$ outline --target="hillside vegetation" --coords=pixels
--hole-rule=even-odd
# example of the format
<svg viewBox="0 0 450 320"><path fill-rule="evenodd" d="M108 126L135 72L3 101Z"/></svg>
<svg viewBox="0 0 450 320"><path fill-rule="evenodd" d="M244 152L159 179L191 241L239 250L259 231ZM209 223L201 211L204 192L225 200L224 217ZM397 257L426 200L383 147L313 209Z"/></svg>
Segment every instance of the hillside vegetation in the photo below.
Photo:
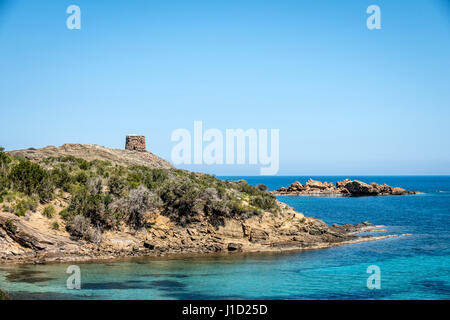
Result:
<svg viewBox="0 0 450 320"><path fill-rule="evenodd" d="M210 175L189 172L172 168L152 168L142 165L123 166L110 161L96 160L89 161L72 156L65 156L41 158L31 161L19 155L11 155L3 152L3 147L0 151L0 201L1 211L12 213L18 216L25 216L27 212L34 211L43 206L42 214L50 219L58 214L65 222L65 228L72 236L95 243L101 243L104 230L116 230L124 226L135 229L151 228L155 215L162 215L167 217L178 225L184 226L204 220L215 226L222 225L226 218L244 219L262 214L266 211L276 214L279 209L275 196L269 193L264 185L256 187L251 186L244 181L222 181ZM62 210L57 211L51 203L56 198L65 199L68 205ZM56 230L60 227L56 221L51 226Z"/></svg>

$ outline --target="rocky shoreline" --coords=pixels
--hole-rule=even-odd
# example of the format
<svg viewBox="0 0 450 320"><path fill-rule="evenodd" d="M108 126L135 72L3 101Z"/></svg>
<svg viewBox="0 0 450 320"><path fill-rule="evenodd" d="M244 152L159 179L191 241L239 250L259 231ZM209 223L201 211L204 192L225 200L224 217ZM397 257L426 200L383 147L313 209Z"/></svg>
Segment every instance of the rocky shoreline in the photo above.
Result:
<svg viewBox="0 0 450 320"><path fill-rule="evenodd" d="M288 187L284 187L271 192L275 195L288 195L299 196L303 195L308 196L372 196L395 195L406 195L417 194L420 192L414 191L408 191L399 187L392 187L386 184L378 184L373 182L369 184L358 180L353 180L347 179L339 181L334 184L331 182L321 182L310 179L303 185L297 181L293 183Z"/></svg>
<svg viewBox="0 0 450 320"><path fill-rule="evenodd" d="M317 249L389 238L398 235L356 235L363 232L381 230L369 222L331 226L313 217L308 217L279 201L264 185L252 186L244 181L224 181L208 175L175 169L166 161L148 152L110 149L94 145L64 145L58 148L52 147L14 151L5 154L0 149L0 192L0 263L37 263L106 260L133 257L159 257L258 252L279 252ZM304 186L297 182L273 193L285 195L333 194L353 195L411 194L403 189L357 181L344 180L335 184L310 180Z"/></svg>
<svg viewBox="0 0 450 320"><path fill-rule="evenodd" d="M105 233L102 243L95 244L74 238L64 232L49 232L36 223L36 217L29 217L28 221L7 213L0 214L0 264L19 264L107 260L134 257L162 257L219 254L266 252L284 252L302 250L320 249L349 244L386 239L400 235L364 236L356 235L365 232L375 232L383 227L366 222L355 225L350 224L329 226L320 220L302 215L286 205L279 203L283 208L282 212L275 216L268 213L260 217L239 220L231 219L227 220L224 225L216 229L206 223L199 223L185 227L177 226L161 215L151 230L112 232Z"/></svg>

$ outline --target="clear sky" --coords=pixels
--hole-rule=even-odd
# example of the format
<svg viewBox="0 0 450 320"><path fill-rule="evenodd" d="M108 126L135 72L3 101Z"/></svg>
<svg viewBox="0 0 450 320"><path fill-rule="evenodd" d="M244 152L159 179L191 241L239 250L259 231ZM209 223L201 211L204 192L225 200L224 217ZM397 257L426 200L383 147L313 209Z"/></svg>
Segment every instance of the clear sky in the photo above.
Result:
<svg viewBox="0 0 450 320"><path fill-rule="evenodd" d="M450 174L450 4L443 0L347 0L343 1L259 0L113 0L70 0L11 1L0 0L0 145L8 150L68 143L91 143L123 149L126 133L145 134L149 150L169 160L174 143L169 138L176 128L193 129L193 120L202 120L204 128L280 129L280 174L319 175ZM260 166L221 166L191 165L184 168L223 175L258 174ZM68 30L66 7L76 3L81 9L81 30ZM381 30L367 30L367 6L375 4L381 8Z"/></svg>

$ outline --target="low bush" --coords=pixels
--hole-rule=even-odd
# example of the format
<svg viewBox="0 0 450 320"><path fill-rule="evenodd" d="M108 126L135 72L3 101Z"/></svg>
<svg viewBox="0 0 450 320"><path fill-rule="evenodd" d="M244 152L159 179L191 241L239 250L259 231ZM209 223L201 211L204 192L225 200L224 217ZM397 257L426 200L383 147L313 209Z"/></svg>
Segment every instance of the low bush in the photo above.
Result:
<svg viewBox="0 0 450 320"><path fill-rule="evenodd" d="M262 184L258 184L257 186L258 190L265 192L268 191L268 187L266 185Z"/></svg>
<svg viewBox="0 0 450 320"><path fill-rule="evenodd" d="M103 183L102 178L98 177L96 178L92 178L87 181L86 187L89 194L98 194L102 193L103 187Z"/></svg>
<svg viewBox="0 0 450 320"><path fill-rule="evenodd" d="M117 196L121 196L124 191L125 191L126 187L126 183L125 179L121 178L120 176L114 175L115 176L111 176L108 182L108 185L109 191L112 195Z"/></svg>
<svg viewBox="0 0 450 320"><path fill-rule="evenodd" d="M72 180L70 175L67 169L63 168L56 168L50 171L50 176L52 181L57 188L64 188L65 185L69 184Z"/></svg>
<svg viewBox="0 0 450 320"><path fill-rule="evenodd" d="M43 215L48 218L53 218L55 216L56 212L56 210L54 206L52 205L48 205L44 208L43 213Z"/></svg>
<svg viewBox="0 0 450 320"><path fill-rule="evenodd" d="M30 196L36 193L42 199L40 200L46 201L50 199L52 195L53 190L53 186L46 170L43 169L37 164L27 160L28 161L21 161L17 164L13 166L9 175L9 179L14 189L20 192L22 192Z"/></svg>
<svg viewBox="0 0 450 320"><path fill-rule="evenodd" d="M98 228L94 228L91 223L90 219L81 215L76 215L67 225L66 229L71 235L84 240L94 243L99 244L102 240L102 236L101 232Z"/></svg>
<svg viewBox="0 0 450 320"><path fill-rule="evenodd" d="M144 227L149 217L148 216L149 211L156 209L162 206L161 199L154 193L148 190L145 186L142 185L137 188L130 191L128 196L115 199L115 200L110 203L109 208L115 215L118 219L122 219L136 227Z"/></svg>
<svg viewBox="0 0 450 320"><path fill-rule="evenodd" d="M18 216L24 216L29 210L31 211L35 211L37 207L37 201L36 201L32 199L28 199L24 198L26 199L20 199L15 202L12 206L13 213L17 215Z"/></svg>

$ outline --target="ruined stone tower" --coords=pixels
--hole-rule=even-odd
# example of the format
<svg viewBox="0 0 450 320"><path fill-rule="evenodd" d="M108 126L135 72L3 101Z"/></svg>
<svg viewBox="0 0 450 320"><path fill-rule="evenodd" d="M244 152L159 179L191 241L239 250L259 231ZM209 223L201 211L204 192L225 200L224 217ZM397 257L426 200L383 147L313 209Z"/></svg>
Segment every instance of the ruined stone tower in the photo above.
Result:
<svg viewBox="0 0 450 320"><path fill-rule="evenodd" d="M135 135L127 135L126 138L125 150L132 150L145 152L146 150L145 136Z"/></svg>

